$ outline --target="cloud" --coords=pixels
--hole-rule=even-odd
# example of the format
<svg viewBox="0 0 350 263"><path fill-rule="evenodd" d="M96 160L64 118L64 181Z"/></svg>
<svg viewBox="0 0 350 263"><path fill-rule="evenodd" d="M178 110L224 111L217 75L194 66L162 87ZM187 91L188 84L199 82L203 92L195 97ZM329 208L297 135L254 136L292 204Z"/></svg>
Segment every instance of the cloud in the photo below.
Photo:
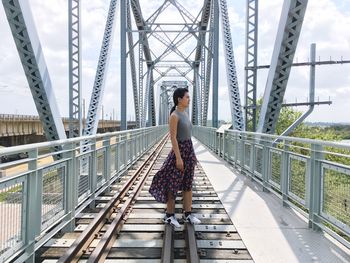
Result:
<svg viewBox="0 0 350 263"><path fill-rule="evenodd" d="M308 60L310 43L317 43L317 55L322 60L331 59L349 59L348 54L350 46L350 33L348 29L350 25L350 6L348 1L340 0L335 1L327 0L309 2L295 58L300 62ZM48 1L30 0L32 11L57 99L59 103L59 109L62 116L68 116L68 54L67 50L68 34L67 26L68 22L67 5L67 0L52 0ZM0 95L2 103L0 107L0 113L20 113L37 114L11 34L5 14L1 5L0 10L0 33L2 40L0 47L0 83L9 86L5 89L0 84ZM109 4L108 0L82 1L82 95L88 106L96 72L97 65ZM333 102L332 107L322 106L317 107L309 120L322 121L347 121L345 108L348 102L347 96L350 86L349 65L317 66L316 75L316 97L327 101L329 96ZM259 46L258 61L259 65L270 63L283 1L279 0L274 1L263 0L259 2ZM237 72L242 104L244 96L245 35L245 1L228 1L228 7ZM120 117L120 111L119 18L119 6L118 8L113 45L106 81L105 94L102 102L105 112L115 111ZM306 99L308 93L309 79L309 69L305 67L299 67L292 70L286 93L286 98L291 101L297 100L302 101ZM220 42L219 100L219 118L229 120L230 114L222 38L220 29ZM144 17L148 18L163 2L163 0L146 1L142 0L140 2ZM178 0L195 18L202 6L202 1L188 1ZM129 65L129 60L127 64L128 80L128 118L134 114L133 97ZM262 96L265 87L268 70L260 70L258 74L258 96ZM180 15L170 8L158 19L173 22L178 22L182 20ZM165 46L156 39L151 38L150 42L155 53L164 50ZM179 50L184 53L189 52L195 44L195 38L185 43ZM175 55L169 55L169 59L179 58ZM133 40L137 39L136 32ZM138 58L138 51L134 56ZM192 71L188 76L192 78ZM208 116L211 118L211 109ZM327 114L331 111L333 115Z"/></svg>

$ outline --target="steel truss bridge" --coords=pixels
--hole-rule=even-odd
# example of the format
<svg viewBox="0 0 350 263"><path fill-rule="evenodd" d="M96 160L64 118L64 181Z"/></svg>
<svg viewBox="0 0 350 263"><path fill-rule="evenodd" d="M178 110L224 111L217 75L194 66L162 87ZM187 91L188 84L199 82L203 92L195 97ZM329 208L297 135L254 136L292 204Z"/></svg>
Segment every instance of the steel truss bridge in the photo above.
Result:
<svg viewBox="0 0 350 263"><path fill-rule="evenodd" d="M82 92L81 25L83 21L81 14L82 0L68 0L69 107L69 141L67 139L44 54L28 0L1 0L34 102L48 142L41 146L2 150L1 155L27 151L30 159L19 163L26 163L28 169L20 176L2 184L0 190L18 186L25 182L27 208L24 219L26 228L33 225L33 229L24 229L19 236L13 235L14 240L19 239L24 242L15 252L23 252L22 258L33 260L33 252L38 247L32 241L40 235L40 229L47 227L51 222L48 214L44 226L33 221L34 211L40 210L35 203L36 199L27 196L37 188L36 182L51 171L67 172L78 171L87 158L91 169L95 170L94 187L107 184L113 176L108 167L113 166L114 175L118 175L157 141L157 137L165 134L164 124L168 121L172 90L176 87L188 87L191 92L192 102L190 114L197 138L220 156L261 179L265 188L273 188L282 194L284 203L288 201L288 175L291 176L290 166L300 164L306 173L325 175L328 171L334 176L349 177L349 166L343 163L333 163L324 156L329 154L327 147L335 148L335 144L323 144L301 140L296 143L307 143L307 158L291 150L293 140L286 137L274 137L276 126L283 103L289 77L294 57L308 4L308 0L284 0L272 56L269 71L259 116L257 114L257 70L262 67L257 64L258 48L258 0L246 0L246 38L244 103L240 98L229 13L226 0L202 0L200 10L189 12L181 0L162 0L153 13L147 15L142 8L149 3L137 0L110 0L90 102L84 127L82 112ZM138 130L103 136L96 134L98 126L101 105L112 46L113 30L120 24L120 90L121 130L127 130L127 87L132 89L134 112ZM320 209L322 202L320 195L323 182L319 178L307 177L310 181L305 185L309 189L301 196L291 196L309 212L310 227L317 228L325 221L349 236L349 225L337 217L337 212L325 215ZM219 63L225 64L232 127L233 131L228 131L216 133L215 129L206 127L208 119L209 94L212 102L212 127L218 127L218 93ZM286 135L310 113L316 104L322 104L314 100L315 65L323 63L315 61L315 44L311 47L310 76L310 110L282 134ZM60 227L72 227L73 214L64 211L75 211L75 205L81 201L69 194L60 208L60 216L65 215ZM276 184L269 186L270 166L276 165L273 158L278 158L282 175L280 189ZM37 166L39 160L38 149L45 148L46 153L50 147L55 149L48 155L54 161L51 168L47 167L42 170ZM349 159L348 147L340 147L345 153L332 153ZM164 18L170 13L177 17L177 21L167 22ZM107 172L106 177L97 179L96 169ZM71 190L80 183L70 178L72 184L65 185ZM158 122L156 118L156 97L159 90ZM224 50L224 61L219 61L219 46ZM97 164L98 156L102 156L103 164ZM349 211L340 208L341 214ZM121 152L125 157L116 157ZM81 147L82 143L90 147ZM27 182L26 176L32 176ZM323 64L337 63L330 61Z"/></svg>

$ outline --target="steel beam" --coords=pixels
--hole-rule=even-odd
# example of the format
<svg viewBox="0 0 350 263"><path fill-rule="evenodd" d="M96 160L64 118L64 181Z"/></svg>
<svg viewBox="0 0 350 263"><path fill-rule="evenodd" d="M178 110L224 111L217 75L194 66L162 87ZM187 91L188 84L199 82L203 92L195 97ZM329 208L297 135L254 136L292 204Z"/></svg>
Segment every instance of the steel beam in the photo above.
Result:
<svg viewBox="0 0 350 263"><path fill-rule="evenodd" d="M117 5L117 0L111 0L108 13L102 44L96 74L90 103L84 131L84 135L91 135L96 134L98 125L99 117L99 109L103 95L104 88L105 84L105 76L108 66L109 58L110 56L111 44L115 19L115 13Z"/></svg>
<svg viewBox="0 0 350 263"><path fill-rule="evenodd" d="M184 18L187 17L190 21L190 22L194 23L196 19L192 16L190 12L176 0L171 0L170 2L178 9L183 18L186 23L189 22Z"/></svg>
<svg viewBox="0 0 350 263"><path fill-rule="evenodd" d="M132 29L130 10L129 5L130 7L130 0L128 0L126 9L127 13L127 23L128 35L129 53L129 57L131 73L133 91L134 99L134 105L137 127L140 128L140 115L139 98L139 94L137 82L136 66L135 61L135 57L133 43L133 36L131 31Z"/></svg>
<svg viewBox="0 0 350 263"><path fill-rule="evenodd" d="M143 104L144 106L143 99L143 83L144 79L143 74L143 47L144 47L142 42L140 42L139 45L139 84L139 100L140 118L140 127L143 127L143 113L144 115L143 108ZM141 34L139 34L139 35L141 39Z"/></svg>
<svg viewBox="0 0 350 263"><path fill-rule="evenodd" d="M50 77L44 57L43 52L32 15L29 3L27 0L17 1L19 0L2 0L3 5L20 58L38 113L44 129L47 140L52 141L66 138L65 132L55 96Z"/></svg>
<svg viewBox="0 0 350 263"><path fill-rule="evenodd" d="M219 55L219 11L218 0L214 0L213 7L214 16L213 49L213 78L212 83L213 87L212 92L212 127L218 127L218 83Z"/></svg>
<svg viewBox="0 0 350 263"><path fill-rule="evenodd" d="M140 31L146 30L147 28L142 14L140 5L138 0L131 0L131 8L134 15L135 22L138 29ZM145 33L144 32L140 32L140 36L142 39L144 53L146 61L152 61L151 52L149 47L148 40Z"/></svg>
<svg viewBox="0 0 350 263"><path fill-rule="evenodd" d="M149 112L150 126L156 126L156 122L155 105L154 83L153 74L153 70L151 70L150 91L150 95Z"/></svg>
<svg viewBox="0 0 350 263"><path fill-rule="evenodd" d="M270 67L264 94L263 103L261 109L258 127L257 131L264 133L274 133L282 105L285 92L287 85L294 56L301 30L308 1L306 0L286 0L283 5L282 12L274 48Z"/></svg>
<svg viewBox="0 0 350 263"><path fill-rule="evenodd" d="M246 67L245 72L245 121L246 129L252 131L256 131L257 97L257 72L256 65L257 67L258 37L258 0L247 0L246 10L246 40L245 47L246 45L245 60Z"/></svg>
<svg viewBox="0 0 350 263"><path fill-rule="evenodd" d="M151 89L151 82L152 68L150 67L148 67L147 71L146 88L144 101L143 116L142 123L142 127L145 127L147 124L147 116L148 118L149 119L152 117L147 115L147 113L149 113L148 109L151 105L150 106L151 95L150 97Z"/></svg>
<svg viewBox="0 0 350 263"><path fill-rule="evenodd" d="M204 126L203 118L204 112L204 99L205 79L207 59L205 49L203 45L202 48L202 54L200 58L200 70L201 68L200 77L200 99L199 110L200 108L199 115L200 120L199 122L201 126ZM203 40L205 41L205 35Z"/></svg>
<svg viewBox="0 0 350 263"><path fill-rule="evenodd" d="M128 9L126 0L120 0L120 78L121 100L121 130L126 130L127 128L127 94L126 83L127 79L126 70L126 27L127 21L126 23L127 9Z"/></svg>
<svg viewBox="0 0 350 263"><path fill-rule="evenodd" d="M197 30L202 30L206 31L210 19L211 3L212 0L205 0L204 3L202 10L202 13L201 20L199 23L199 29ZM205 42L202 40L205 35L205 32L200 32L199 35L197 45L196 53L195 57L195 61L200 61L201 54L202 50L202 47Z"/></svg>
<svg viewBox="0 0 350 263"><path fill-rule="evenodd" d="M199 120L200 114L199 115L200 99L200 89L199 84L200 86L199 73L199 67L198 65L194 65L193 68L194 73L193 76L193 90L192 109L192 123L193 125L197 125L199 124Z"/></svg>
<svg viewBox="0 0 350 263"><path fill-rule="evenodd" d="M220 6L222 26L223 34L225 57L226 62L227 78L228 89L230 102L231 116L232 124L234 129L241 130L241 131L245 130L242 110L241 107L240 97L236 70L234 56L230 27L226 0L220 0Z"/></svg>
<svg viewBox="0 0 350 263"><path fill-rule="evenodd" d="M212 11L210 17L210 29L208 42L207 61L206 66L205 81L203 99L202 97L203 105L203 112L202 116L203 120L203 126L207 126L208 112L209 97L210 87L210 83L212 67L213 55L213 41L215 28L214 25L214 11L212 7ZM213 7L214 2L213 0L212 5Z"/></svg>
<svg viewBox="0 0 350 263"><path fill-rule="evenodd" d="M69 14L68 19L68 35L69 41L68 45L69 49L69 138L82 136L82 109L81 86L81 62L80 41L81 43L80 30L81 26L80 19L81 8L80 7L80 0L69 0L68 3L69 4L68 9Z"/></svg>
<svg viewBox="0 0 350 263"><path fill-rule="evenodd" d="M304 113L293 123L284 131L282 132L281 136L287 136L301 123L313 112L315 100L315 64L310 65L310 76L309 97L309 102L310 102L308 110ZM316 55L316 45L317 44L313 43L310 48L310 53L311 63L315 63Z"/></svg>

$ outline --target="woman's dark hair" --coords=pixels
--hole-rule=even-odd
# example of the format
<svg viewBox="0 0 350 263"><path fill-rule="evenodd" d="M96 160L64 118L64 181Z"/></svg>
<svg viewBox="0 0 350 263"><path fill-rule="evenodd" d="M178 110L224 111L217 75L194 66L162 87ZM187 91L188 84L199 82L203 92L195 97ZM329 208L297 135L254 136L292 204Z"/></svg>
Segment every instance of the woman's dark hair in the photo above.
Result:
<svg viewBox="0 0 350 263"><path fill-rule="evenodd" d="M178 88L174 91L173 95L173 99L174 105L171 110L170 112L170 116L174 110L175 112L176 107L178 103L178 98L183 98L186 93L189 92L187 88Z"/></svg>

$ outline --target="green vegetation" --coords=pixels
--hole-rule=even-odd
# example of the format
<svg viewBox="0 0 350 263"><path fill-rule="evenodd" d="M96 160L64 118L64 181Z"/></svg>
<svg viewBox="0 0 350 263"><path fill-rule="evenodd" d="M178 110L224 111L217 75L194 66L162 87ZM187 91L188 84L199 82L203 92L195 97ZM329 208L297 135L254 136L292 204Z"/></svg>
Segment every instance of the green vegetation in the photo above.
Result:
<svg viewBox="0 0 350 263"><path fill-rule="evenodd" d="M1 190L0 195L0 202L17 203L21 202L22 200L21 196L22 192L22 185L16 185L8 189Z"/></svg>
<svg viewBox="0 0 350 263"><path fill-rule="evenodd" d="M297 126L295 130L291 132L288 136L313 139L331 141L350 140L350 125L344 124L334 124L330 123L329 126L325 126L315 125L302 123ZM283 107L280 113L278 122L276 126L276 134L281 134L295 121L302 115L302 112L295 109L291 107ZM258 103L257 118L258 119L260 111L260 106L262 103L262 99L258 99L257 105ZM251 130L251 127L248 127L248 130Z"/></svg>
<svg viewBox="0 0 350 263"><path fill-rule="evenodd" d="M350 176L344 171L338 171L334 169L324 168L323 189L323 211L346 225L350 225ZM329 141L338 141L350 139L350 125L331 125L326 127L309 125L302 123L288 136L295 137ZM290 165L291 179L290 190L304 200L305 190L305 177L306 171L304 162L294 161L294 165ZM331 162L347 166L350 166L350 151L344 149L333 147L323 147L324 159ZM289 107L282 108L276 128L276 133L280 134L285 130L297 119L303 114L301 112ZM303 143L293 143L290 144L289 150L294 153L306 156L310 156L310 150L308 150L310 146ZM327 224L331 228L343 236L345 236L333 227Z"/></svg>

